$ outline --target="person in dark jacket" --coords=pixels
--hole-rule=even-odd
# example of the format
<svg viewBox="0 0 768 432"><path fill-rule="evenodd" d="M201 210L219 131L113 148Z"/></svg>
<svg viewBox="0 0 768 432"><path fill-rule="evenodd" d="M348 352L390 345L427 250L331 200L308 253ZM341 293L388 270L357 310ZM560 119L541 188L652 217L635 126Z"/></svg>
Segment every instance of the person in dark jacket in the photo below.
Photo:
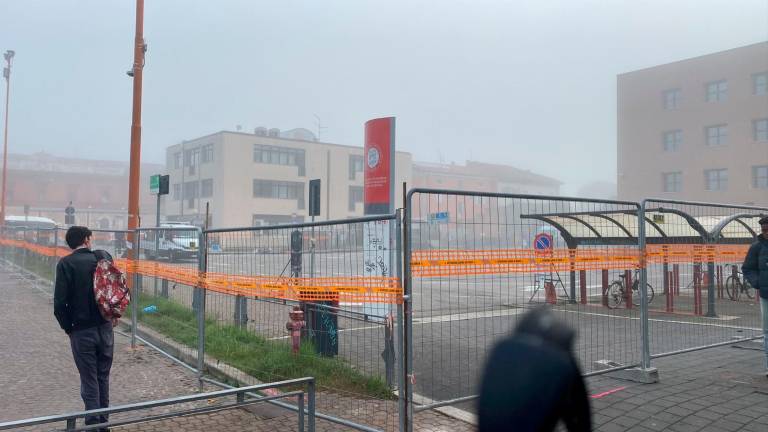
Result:
<svg viewBox="0 0 768 432"><path fill-rule="evenodd" d="M591 431L591 415L589 401L581 372L572 353L575 332L564 323L557 319L553 312L546 307L534 309L526 314L516 328L512 336L502 341L495 346L487 362L482 380L478 405L478 428L480 432L495 431L537 432L553 431L561 421L569 431Z"/></svg>
<svg viewBox="0 0 768 432"><path fill-rule="evenodd" d="M67 244L74 252L60 260L57 266L54 296L54 314L60 326L69 337L74 360L80 376L81 394L86 410L105 408L109 407L109 378L113 357L114 338L113 327L116 323L104 319L99 311L95 298L93 282L97 261L101 259L112 259L103 251L91 251L91 239L92 233L87 227L73 226L68 229L65 238ZM107 422L107 416L90 416L84 421L87 425Z"/></svg>
<svg viewBox="0 0 768 432"><path fill-rule="evenodd" d="M742 271L746 280L759 292L764 340L764 349L766 357L766 367L765 374L768 378L768 217L763 217L759 222L761 229L761 234L758 235L755 242L750 246L742 267Z"/></svg>

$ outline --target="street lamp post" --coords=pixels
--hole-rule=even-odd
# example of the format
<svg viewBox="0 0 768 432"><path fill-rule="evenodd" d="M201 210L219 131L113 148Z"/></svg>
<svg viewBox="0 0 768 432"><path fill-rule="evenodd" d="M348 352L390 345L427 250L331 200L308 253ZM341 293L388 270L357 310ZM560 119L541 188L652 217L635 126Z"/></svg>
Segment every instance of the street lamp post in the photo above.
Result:
<svg viewBox="0 0 768 432"><path fill-rule="evenodd" d="M10 87L10 77L12 60L16 52L12 50L8 50L3 54L6 61L6 66L3 70L3 75L6 81L6 94L5 115L4 138L3 161L2 188L0 208L0 224L5 224L6 208L6 193L7 171L8 129L9 109Z"/></svg>
<svg viewBox="0 0 768 432"><path fill-rule="evenodd" d="M133 67L127 74L133 78L133 107L131 132L130 155L129 194L128 217L128 230L134 230L139 227L140 223L139 219L140 169L141 137L142 80L146 46L143 35L144 0L136 0L136 17L134 59Z"/></svg>

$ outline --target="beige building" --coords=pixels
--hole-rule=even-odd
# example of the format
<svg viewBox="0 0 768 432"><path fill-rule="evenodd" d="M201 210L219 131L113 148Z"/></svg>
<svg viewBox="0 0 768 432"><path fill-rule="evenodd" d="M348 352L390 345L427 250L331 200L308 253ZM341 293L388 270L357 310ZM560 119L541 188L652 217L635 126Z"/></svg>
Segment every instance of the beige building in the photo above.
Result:
<svg viewBox="0 0 768 432"><path fill-rule="evenodd" d="M181 143L167 148L167 172L170 176L170 194L163 206L166 219L203 224L207 202L210 208L210 226L217 228L280 224L307 221L309 180L321 178L321 214L316 220L342 219L363 215L363 148L318 142L310 131L301 128L282 132L276 129L257 128L253 134L249 133L223 131ZM412 158L410 153L396 152L396 203L402 202L402 182L410 182Z"/></svg>
<svg viewBox="0 0 768 432"><path fill-rule="evenodd" d="M751 45L618 75L618 194L620 199L637 200L648 197L731 203L768 205L768 41Z"/></svg>

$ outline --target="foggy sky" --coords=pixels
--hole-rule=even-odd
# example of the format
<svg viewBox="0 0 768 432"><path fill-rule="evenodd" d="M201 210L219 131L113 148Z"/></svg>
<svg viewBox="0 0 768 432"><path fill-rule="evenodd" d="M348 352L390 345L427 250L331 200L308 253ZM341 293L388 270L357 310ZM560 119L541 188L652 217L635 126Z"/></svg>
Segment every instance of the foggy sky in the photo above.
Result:
<svg viewBox="0 0 768 432"><path fill-rule="evenodd" d="M379 116L397 116L397 149L412 152L416 160L462 163L465 159L505 163L558 178L566 183L563 193L573 194L585 183L599 180L616 182L616 74L757 42L768 40L768 0L711 1L574 1L432 0L366 1L146 0L145 36L149 45L144 79L143 160L164 163L165 146L241 124L246 132L258 126L317 129L314 113L323 120L323 141L362 146L364 121ZM0 51L16 49L11 94L10 153L45 151L59 156L128 160L131 113L131 79L125 75L133 60L134 2L127 0L0 0Z"/></svg>

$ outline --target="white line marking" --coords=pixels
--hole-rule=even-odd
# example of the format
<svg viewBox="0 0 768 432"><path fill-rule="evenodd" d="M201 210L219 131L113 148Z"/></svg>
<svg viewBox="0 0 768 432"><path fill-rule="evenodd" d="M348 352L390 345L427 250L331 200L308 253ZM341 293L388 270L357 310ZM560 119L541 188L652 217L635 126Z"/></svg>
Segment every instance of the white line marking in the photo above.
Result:
<svg viewBox="0 0 768 432"><path fill-rule="evenodd" d="M421 318L417 318L413 320L413 324L426 324L468 320L499 317L516 315L524 313L528 310L519 308L517 309L510 309L475 312L445 315Z"/></svg>
<svg viewBox="0 0 768 432"><path fill-rule="evenodd" d="M762 329L721 324L711 323L691 322L687 321L669 320L649 318L649 321L664 323L680 324L715 327L746 330L762 331ZM640 321L640 317L631 317L614 315L591 312L574 311L570 310L553 308L552 310L562 312L604 317L617 319L636 320ZM733 317L727 316L727 319L736 319ZM715 320L721 318L707 318Z"/></svg>

